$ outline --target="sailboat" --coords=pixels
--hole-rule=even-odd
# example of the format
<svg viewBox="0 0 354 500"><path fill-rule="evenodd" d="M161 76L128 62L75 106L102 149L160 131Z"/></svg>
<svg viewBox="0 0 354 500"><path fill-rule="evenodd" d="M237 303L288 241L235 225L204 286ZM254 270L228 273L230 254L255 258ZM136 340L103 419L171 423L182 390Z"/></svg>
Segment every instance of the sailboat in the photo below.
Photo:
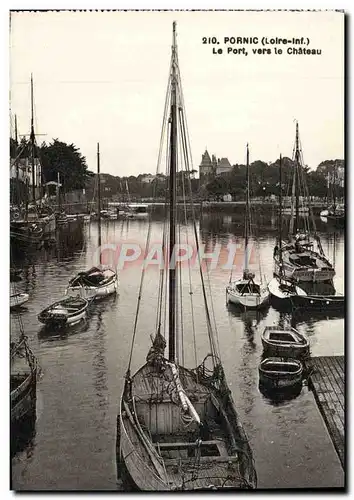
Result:
<svg viewBox="0 0 354 500"><path fill-rule="evenodd" d="M251 214L250 210L249 177L249 148L247 143L247 162L246 197L245 220L245 254L243 274L242 278L232 282L232 271L231 271L229 284L226 288L226 293L227 301L246 308L259 308L264 306L268 303L269 297L269 292L265 284L262 283L262 276L260 272L260 283L255 282L255 274L248 269L248 263L249 257L248 253L249 249L249 241L251 234Z"/></svg>
<svg viewBox="0 0 354 500"><path fill-rule="evenodd" d="M98 194L97 200L98 228L98 245L100 252L100 264L91 268L86 271L80 272L69 281L69 285L66 290L66 295L80 295L86 299L100 299L117 292L118 286L118 280L117 273L111 268L102 265L101 240L101 200L100 177L100 155L99 142L97 145L97 172Z"/></svg>
<svg viewBox="0 0 354 500"><path fill-rule="evenodd" d="M271 297L272 304L281 306L285 304L291 305L291 299L295 296L306 296L306 292L296 284L286 279L285 280L282 258L282 254L280 251L279 256L278 274L269 282L268 287ZM283 211L282 202L282 157L280 154L279 163L279 205L278 228L279 231L277 244L274 250L275 255L283 245L282 232L282 215Z"/></svg>
<svg viewBox="0 0 354 500"><path fill-rule="evenodd" d="M296 282L315 282L328 281L332 280L335 274L334 268L326 257L322 247L321 242L316 230L316 226L311 207L309 203L306 181L303 174L302 161L302 152L300 148L299 129L298 123L296 123L296 135L294 153L293 157L295 162L293 177L293 200L292 207L295 212L295 218L291 217L289 231L289 241L280 245L274 253L275 272L277 276ZM300 186L304 186L303 198L307 199L307 204L310 209L310 217L313 227L313 237L310 236L310 222L308 217L304 217L304 227L300 229L300 218L299 214L300 204ZM317 244L317 252L315 249L315 240Z"/></svg>
<svg viewBox="0 0 354 500"><path fill-rule="evenodd" d="M162 130L161 145L167 137L167 169L169 176L169 191L168 216L165 223L170 229L163 234L170 265L162 268L160 272L156 329L145 363L135 374L131 375L132 354L136 338L138 320L145 273L143 269L141 281L130 354L117 422L117 472L140 491L169 491L250 489L256 487L256 477L251 450L245 433L240 423L232 397L227 385L216 342L216 330L212 320L200 258L198 272L201 282L210 352L199 366L193 369L184 367L183 332L186 332L186 314L182 314L181 282L182 268L173 264L175 245L180 233L176 229L176 201L177 165L180 158L188 171L191 158L186 125L176 41L176 24L174 21L171 64ZM197 249L199 245L195 217L193 211L193 232ZM168 339L168 358L164 356ZM169 322L164 321L163 307ZM193 293L189 292L189 300L193 301ZM212 369L208 370L207 361L211 362ZM191 196L190 182L187 190ZM150 222L148 234L149 239L151 227ZM178 155L177 146L181 148Z"/></svg>
<svg viewBox="0 0 354 500"><path fill-rule="evenodd" d="M56 222L54 213L49 206L45 206L42 202L42 173L35 132L34 127L34 109L33 86L33 78L31 74L31 130L29 143L20 149L17 142L17 121L16 124L16 156L13 162L15 168L17 189L19 190L19 162L22 155L26 150L30 161L32 199L30 204L30 191L29 178L27 168L23 172L22 180L25 182L25 200L17 200L17 206L12 208L10 212L10 236L13 241L25 243L37 243L45 237L54 233L56 229Z"/></svg>

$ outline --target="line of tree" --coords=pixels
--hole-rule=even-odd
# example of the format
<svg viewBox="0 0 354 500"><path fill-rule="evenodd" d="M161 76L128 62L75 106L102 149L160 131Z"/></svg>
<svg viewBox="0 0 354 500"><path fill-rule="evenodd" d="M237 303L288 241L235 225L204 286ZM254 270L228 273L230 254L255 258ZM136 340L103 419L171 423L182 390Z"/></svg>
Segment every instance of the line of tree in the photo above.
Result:
<svg viewBox="0 0 354 500"><path fill-rule="evenodd" d="M335 195L339 198L344 196L344 188L341 184L335 174L344 168L344 160L326 160L319 165L315 171L310 171L308 167L302 166L302 177L305 179L309 196L323 198L332 197L335 188ZM231 171L217 176L212 175L201 180L201 195L207 198L220 199L227 194L231 194L234 199L244 199L246 190L246 165L240 164L234 165ZM269 165L265 162L258 160L250 164L250 190L251 196L258 197L269 197L273 195L278 196L279 192L279 159ZM284 157L282 165L282 191L283 195L291 195L291 190L293 179L293 175L295 164L290 158Z"/></svg>
<svg viewBox="0 0 354 500"><path fill-rule="evenodd" d="M86 159L82 154L77 146L63 142L58 139L54 139L49 143L43 143L35 148L34 155L40 161L42 168L42 182L56 181L59 172L63 193L79 189L86 189L88 198L95 196L96 175L88 170ZM213 175L199 179L195 179L196 170L189 173L179 172L177 176L177 195L182 196L184 191L188 193L188 180L194 197L202 199L222 199L224 195L229 194L236 200L241 200L245 198L246 186L246 165L236 163L231 171L217 176ZM108 174L101 174L102 190L103 197L127 200L129 196L132 201L144 198L165 199L169 178L162 174L154 176L147 174L141 174L137 176L115 176ZM344 188L339 181L339 171L343 172L344 160L327 160L320 163L315 171L310 171L308 167L302 167L308 190L310 196L324 198L330 197L329 191L335 191L336 197L340 198L344 196ZM277 196L279 192L279 160L269 164L260 160L250 163L250 186L251 196L258 197L269 197L273 195ZM30 157L30 142L23 137L19 144L11 137L10 142L10 155L13 160L19 157L20 161ZM284 157L283 162L283 195L290 195L293 175L294 163L290 158ZM17 190L11 188L11 192L20 192L17 185ZM11 179L12 186L15 181Z"/></svg>

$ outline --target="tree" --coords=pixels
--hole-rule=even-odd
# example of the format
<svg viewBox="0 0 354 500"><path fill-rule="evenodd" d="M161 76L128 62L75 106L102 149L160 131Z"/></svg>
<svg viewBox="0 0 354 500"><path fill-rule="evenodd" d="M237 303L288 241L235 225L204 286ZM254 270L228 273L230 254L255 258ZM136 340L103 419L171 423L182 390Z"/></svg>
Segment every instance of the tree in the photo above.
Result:
<svg viewBox="0 0 354 500"><path fill-rule="evenodd" d="M67 192L72 190L85 188L87 182L93 173L88 170L85 158L74 144L69 145L56 139L55 139L48 145L44 142L40 148L40 158L42 166L43 182L57 181L57 174L59 173L61 182L63 185L63 189Z"/></svg>

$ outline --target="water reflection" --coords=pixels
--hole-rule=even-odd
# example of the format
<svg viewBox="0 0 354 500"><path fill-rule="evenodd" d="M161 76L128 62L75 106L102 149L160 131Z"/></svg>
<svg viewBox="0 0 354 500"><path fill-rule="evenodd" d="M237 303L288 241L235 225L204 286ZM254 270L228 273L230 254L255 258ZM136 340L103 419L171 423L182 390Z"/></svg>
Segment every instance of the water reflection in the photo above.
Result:
<svg viewBox="0 0 354 500"><path fill-rule="evenodd" d="M288 389L276 389L270 390L272 389L267 388L261 383L259 383L259 390L263 397L265 402L270 405L277 407L286 405L289 402L297 398L301 394L302 388L302 382L293 387Z"/></svg>
<svg viewBox="0 0 354 500"><path fill-rule="evenodd" d="M28 459L32 456L34 447L34 441L36 433L36 416L35 411L30 417L11 425L11 429L10 434L11 437L10 442L10 454L12 458L21 453L26 451L26 458Z"/></svg>

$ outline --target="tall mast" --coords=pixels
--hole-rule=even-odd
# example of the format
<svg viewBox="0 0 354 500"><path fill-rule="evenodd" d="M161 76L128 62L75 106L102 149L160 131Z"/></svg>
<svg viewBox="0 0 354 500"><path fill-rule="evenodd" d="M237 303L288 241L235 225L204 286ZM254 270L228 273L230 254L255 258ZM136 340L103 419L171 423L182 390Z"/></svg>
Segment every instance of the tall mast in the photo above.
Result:
<svg viewBox="0 0 354 500"><path fill-rule="evenodd" d="M60 189L60 175L58 170L57 175L57 201L58 211L60 214L61 208Z"/></svg>
<svg viewBox="0 0 354 500"><path fill-rule="evenodd" d="M281 263L282 261L282 254L281 250L282 242L282 156L280 153L279 166L279 220L278 222L279 226L278 231L279 229L279 234L278 239L279 237L279 258Z"/></svg>
<svg viewBox="0 0 354 500"><path fill-rule="evenodd" d="M337 176L337 162L335 162L333 172L333 210L335 214L336 212L336 194Z"/></svg>
<svg viewBox="0 0 354 500"><path fill-rule="evenodd" d="M169 189L170 193L170 216L169 220L170 224L169 245L169 335L169 360L175 363L176 353L176 277L175 262L172 262L173 253L175 248L176 236L176 230L175 226L176 222L176 180L177 158L177 100L176 77L176 22L173 22L172 64L171 85L171 110L170 121L171 125L170 130L170 184Z"/></svg>
<svg viewBox="0 0 354 500"><path fill-rule="evenodd" d="M248 252L249 230L249 210L250 206L249 195L249 146L247 142L246 153L246 200L245 223L245 257L244 268L246 269L248 266Z"/></svg>
<svg viewBox="0 0 354 500"><path fill-rule="evenodd" d="M294 232L296 233L298 231L299 227L299 184L300 180L299 177L300 161L299 138L299 131L298 122L296 122L296 134L295 157L295 174L294 172L295 178L295 228Z"/></svg>
<svg viewBox="0 0 354 500"><path fill-rule="evenodd" d="M19 193L20 195L19 178L19 168L17 156L18 152L18 139L17 120L17 115L15 115L15 147L16 145L15 154L15 159L16 179L16 192L17 206L20 207L20 198Z"/></svg>
<svg viewBox="0 0 354 500"><path fill-rule="evenodd" d="M97 173L98 195L98 200L97 205L98 205L97 209L98 211L98 244L100 255L100 265L101 263L101 193L100 172L100 156L99 143L97 143Z"/></svg>
<svg viewBox="0 0 354 500"><path fill-rule="evenodd" d="M34 159L35 149L35 144L34 121L34 110L33 87L33 77L31 73L31 130L30 134L31 150L31 156L32 178L32 195L33 203L36 204L36 194L35 163Z"/></svg>

